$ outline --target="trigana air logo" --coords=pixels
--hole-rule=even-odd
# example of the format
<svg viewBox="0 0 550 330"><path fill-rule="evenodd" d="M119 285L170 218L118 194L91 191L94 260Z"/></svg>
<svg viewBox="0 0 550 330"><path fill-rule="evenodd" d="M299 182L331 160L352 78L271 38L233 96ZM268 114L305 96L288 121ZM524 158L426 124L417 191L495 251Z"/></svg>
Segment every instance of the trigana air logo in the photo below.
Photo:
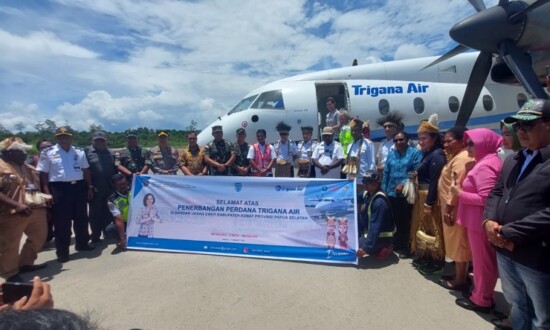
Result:
<svg viewBox="0 0 550 330"><path fill-rule="evenodd" d="M242 183L235 183L234 185L236 192L240 192L242 189Z"/></svg>
<svg viewBox="0 0 550 330"><path fill-rule="evenodd" d="M286 186L276 185L275 188L276 191L301 191L305 188L302 186Z"/></svg>

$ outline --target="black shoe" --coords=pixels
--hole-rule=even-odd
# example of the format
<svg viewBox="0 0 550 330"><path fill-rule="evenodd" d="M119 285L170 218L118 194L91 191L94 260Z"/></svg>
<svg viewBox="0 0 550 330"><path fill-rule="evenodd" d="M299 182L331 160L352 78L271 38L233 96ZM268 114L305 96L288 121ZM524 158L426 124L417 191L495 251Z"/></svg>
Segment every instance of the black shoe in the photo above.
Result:
<svg viewBox="0 0 550 330"><path fill-rule="evenodd" d="M493 308L493 306L483 307L485 306L480 306L474 303L468 298L459 298L455 300L455 303L459 306L463 308L477 312L486 314L490 313Z"/></svg>
<svg viewBox="0 0 550 330"><path fill-rule="evenodd" d="M16 274L11 276L6 279L6 282L24 282L24 279L18 274Z"/></svg>
<svg viewBox="0 0 550 330"><path fill-rule="evenodd" d="M466 282L462 284L453 286L454 285L449 285L448 280L441 278L437 283L437 284L446 289L452 291L459 291L464 292L468 290L469 288L469 284L470 283Z"/></svg>
<svg viewBox="0 0 550 330"><path fill-rule="evenodd" d="M75 246L75 250L78 251L90 251L95 249L95 244L92 243L81 246Z"/></svg>
<svg viewBox="0 0 550 330"><path fill-rule="evenodd" d="M69 261L69 255L58 255L57 257L57 261L61 263L64 263Z"/></svg>
<svg viewBox="0 0 550 330"><path fill-rule="evenodd" d="M439 265L437 263L431 262L433 263L428 263L428 264L422 267L419 267L418 270L422 275L440 275L442 272L443 268Z"/></svg>
<svg viewBox="0 0 550 330"><path fill-rule="evenodd" d="M23 273L34 272L43 269L47 267L47 264L41 264L37 265L29 265L21 266L19 269L19 273Z"/></svg>
<svg viewBox="0 0 550 330"><path fill-rule="evenodd" d="M92 238L91 241L93 243L99 243L101 242L101 238Z"/></svg>
<svg viewBox="0 0 550 330"><path fill-rule="evenodd" d="M413 259L412 263L414 267L420 268L424 267L430 263L431 259L427 257L420 257Z"/></svg>
<svg viewBox="0 0 550 330"><path fill-rule="evenodd" d="M441 278L441 279L449 281L454 280L455 276L450 274L444 274L446 275L442 275Z"/></svg>
<svg viewBox="0 0 550 330"><path fill-rule="evenodd" d="M496 318L498 319L494 319L490 320L491 324L492 324L496 327L495 328L503 330L513 330L512 326L508 323L504 323L504 319L502 319Z"/></svg>

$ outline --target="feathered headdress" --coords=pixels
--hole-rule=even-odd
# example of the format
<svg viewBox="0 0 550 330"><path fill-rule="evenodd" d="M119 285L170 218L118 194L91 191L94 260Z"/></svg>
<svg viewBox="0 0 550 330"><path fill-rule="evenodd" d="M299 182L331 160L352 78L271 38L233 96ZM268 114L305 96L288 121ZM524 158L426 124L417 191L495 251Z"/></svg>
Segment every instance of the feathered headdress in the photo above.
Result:
<svg viewBox="0 0 550 330"><path fill-rule="evenodd" d="M377 119L376 123L381 127L388 123L392 123L396 125L398 129L404 128L403 127L403 114L397 111L392 111L388 113L388 114Z"/></svg>
<svg viewBox="0 0 550 330"><path fill-rule="evenodd" d="M282 121L276 125L276 130L280 133L289 133L292 127Z"/></svg>
<svg viewBox="0 0 550 330"><path fill-rule="evenodd" d="M21 138L17 137L10 137L5 139L0 142L0 151L9 150L20 150L25 152L28 150L32 149L32 146L25 143Z"/></svg>
<svg viewBox="0 0 550 330"><path fill-rule="evenodd" d="M439 129L438 125L439 123L439 119L438 115L434 113L434 114L430 115L429 119L427 121L423 121L419 126L417 133L438 133Z"/></svg>
<svg viewBox="0 0 550 330"><path fill-rule="evenodd" d="M350 125L350 129L354 129L356 127L362 127L363 123L363 121L357 118L355 118L351 120Z"/></svg>

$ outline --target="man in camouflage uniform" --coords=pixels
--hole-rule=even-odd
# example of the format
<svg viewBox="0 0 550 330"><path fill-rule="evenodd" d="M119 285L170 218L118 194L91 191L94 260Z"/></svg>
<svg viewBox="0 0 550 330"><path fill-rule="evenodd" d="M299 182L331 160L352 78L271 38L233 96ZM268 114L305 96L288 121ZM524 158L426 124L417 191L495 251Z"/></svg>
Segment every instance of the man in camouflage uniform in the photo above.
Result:
<svg viewBox="0 0 550 330"><path fill-rule="evenodd" d="M235 160L234 148L232 143L223 139L223 131L222 126L212 126L212 133L214 140L208 143L205 147L205 161L210 167L210 175L217 176L230 176L229 169Z"/></svg>
<svg viewBox="0 0 550 330"><path fill-rule="evenodd" d="M247 135L245 129L239 128L236 132L237 141L235 145L235 161L231 167L230 171L233 176L248 176L250 173L250 166L249 161L247 158L249 148L249 144L245 140Z"/></svg>
<svg viewBox="0 0 550 330"><path fill-rule="evenodd" d="M139 175L148 173L150 166L150 154L148 150L139 146L138 143L138 138L135 132L131 132L127 134L127 147L115 153L115 164L119 172L126 175L128 181L131 182L133 174Z"/></svg>
<svg viewBox="0 0 550 330"><path fill-rule="evenodd" d="M150 149L150 161L149 163L154 174L169 175L176 175L178 170L180 166L179 159L179 154L177 149L169 146L168 141L168 133L164 131L158 132L158 145Z"/></svg>
<svg viewBox="0 0 550 330"><path fill-rule="evenodd" d="M197 143L197 134L194 132L189 132L187 135L189 144L188 148L184 148L180 157L180 167L182 171L185 175L196 176L200 176L208 174L208 167L204 160L204 148L201 148Z"/></svg>

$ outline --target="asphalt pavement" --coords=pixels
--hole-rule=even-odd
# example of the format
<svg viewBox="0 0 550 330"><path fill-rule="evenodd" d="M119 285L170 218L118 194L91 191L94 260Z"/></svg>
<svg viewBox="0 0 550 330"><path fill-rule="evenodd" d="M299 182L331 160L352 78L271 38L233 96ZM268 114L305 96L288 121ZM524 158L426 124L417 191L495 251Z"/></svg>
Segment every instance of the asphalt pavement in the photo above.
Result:
<svg viewBox="0 0 550 330"><path fill-rule="evenodd" d="M94 251L76 253L71 246L71 261L63 264L56 262L55 249L40 252L37 263L47 262L48 267L36 273L51 284L56 307L87 315L98 322L105 329L348 329L494 329L489 322L493 315L478 314L455 306L455 299L462 295L441 288L435 282L439 276L424 277L415 270L410 259L400 260L394 255L384 262L365 257L358 266L345 266L310 263L194 254L135 251L119 252L117 247L102 241ZM502 310L504 305L499 282L497 286L497 309ZM24 274L24 278L30 280L34 274Z"/></svg>

